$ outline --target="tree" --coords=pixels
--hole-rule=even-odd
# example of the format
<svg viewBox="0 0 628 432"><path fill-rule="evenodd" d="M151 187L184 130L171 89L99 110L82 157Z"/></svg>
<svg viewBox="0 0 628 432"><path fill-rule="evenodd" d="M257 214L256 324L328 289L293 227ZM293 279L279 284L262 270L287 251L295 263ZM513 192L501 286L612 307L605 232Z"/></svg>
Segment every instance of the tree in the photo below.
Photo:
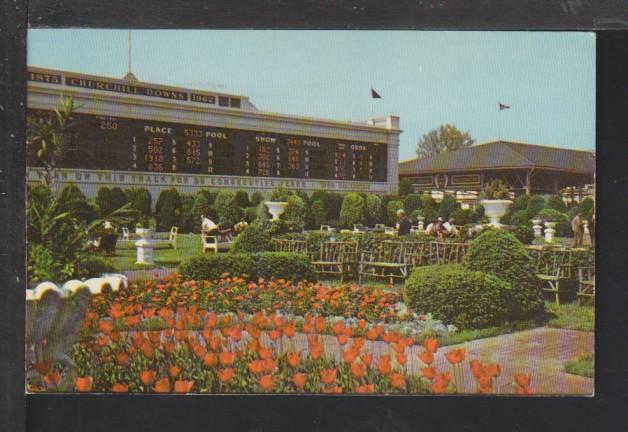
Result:
<svg viewBox="0 0 628 432"><path fill-rule="evenodd" d="M412 183L409 178L405 177L401 179L400 179L398 187L398 194L400 197L404 197L408 195L413 193L413 188Z"/></svg>
<svg viewBox="0 0 628 432"><path fill-rule="evenodd" d="M346 194L343 199L340 214L340 222L343 227L352 228L354 224L362 223L364 218L364 207L365 207L363 198L357 193L350 192Z"/></svg>
<svg viewBox="0 0 628 432"><path fill-rule="evenodd" d="M155 214L157 226L157 230L161 232L168 231L174 226L181 227L183 211L181 196L175 188L171 188L162 190L158 197L156 204Z"/></svg>
<svg viewBox="0 0 628 432"><path fill-rule="evenodd" d="M216 214L217 214L220 224L226 227L232 227L239 222L242 216L241 210L236 203L236 196L233 191L224 189L219 192L215 199L213 207Z"/></svg>
<svg viewBox="0 0 628 432"><path fill-rule="evenodd" d="M368 194L365 201L365 213L366 221L369 226L373 226L378 223L382 223L382 201L378 195L372 194Z"/></svg>
<svg viewBox="0 0 628 432"><path fill-rule="evenodd" d="M136 188L129 188L124 191L128 202L131 204L130 207L131 208L138 211L140 218L139 218L141 222L144 226L148 224L148 219L151 215L152 198L149 191L145 188L138 187Z"/></svg>
<svg viewBox="0 0 628 432"><path fill-rule="evenodd" d="M72 115L75 107L73 98L61 96L59 108L54 110L53 115L46 117L37 117L29 115L27 119L27 152L35 156L37 160L44 168L43 180L44 186L56 192L56 180L58 176L58 169L61 162L66 155L75 150L76 144L72 138L71 130L73 126Z"/></svg>
<svg viewBox="0 0 628 432"><path fill-rule="evenodd" d="M449 124L445 124L436 129L431 130L421 138L417 144L417 154L419 158L424 158L472 146L475 142L468 132L462 132L453 125Z"/></svg>

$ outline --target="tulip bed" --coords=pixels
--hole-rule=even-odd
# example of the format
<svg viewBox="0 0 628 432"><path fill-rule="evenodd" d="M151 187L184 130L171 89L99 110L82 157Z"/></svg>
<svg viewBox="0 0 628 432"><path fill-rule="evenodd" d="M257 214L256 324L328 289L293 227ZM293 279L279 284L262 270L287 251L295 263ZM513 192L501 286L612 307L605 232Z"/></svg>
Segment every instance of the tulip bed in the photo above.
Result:
<svg viewBox="0 0 628 432"><path fill-rule="evenodd" d="M428 332L407 334L398 331L394 321L401 319L392 306L399 300L397 294L350 286L330 287L324 285L292 284L285 281L249 283L237 278L224 278L218 281L184 282L175 277L166 280L136 284L116 294L110 293L94 298L87 312L72 354L74 369L64 368L58 363L33 364L36 373L28 382L28 391L125 392L142 393L406 393L443 393L463 391L463 371L466 354L464 349L451 349L445 353L446 364L437 364L438 339ZM468 363L479 393L495 392L495 381L502 371L498 364L484 365L475 359ZM519 374L513 377L513 393L532 394L529 375ZM417 356L420 367L410 367L410 356ZM301 318L294 317L300 311L306 311ZM365 318L358 318L360 311Z"/></svg>

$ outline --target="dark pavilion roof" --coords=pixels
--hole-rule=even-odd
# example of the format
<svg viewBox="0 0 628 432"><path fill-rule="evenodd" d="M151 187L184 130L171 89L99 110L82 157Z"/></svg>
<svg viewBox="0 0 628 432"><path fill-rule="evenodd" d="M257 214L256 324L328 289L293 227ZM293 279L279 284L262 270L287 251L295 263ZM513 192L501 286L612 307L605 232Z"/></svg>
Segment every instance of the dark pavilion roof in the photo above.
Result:
<svg viewBox="0 0 628 432"><path fill-rule="evenodd" d="M474 146L421 159L413 159L399 163L399 175L411 175L440 172L473 171L492 169L526 169L535 168L579 174L595 174L595 154L590 151L568 149L521 143L501 141L495 141Z"/></svg>

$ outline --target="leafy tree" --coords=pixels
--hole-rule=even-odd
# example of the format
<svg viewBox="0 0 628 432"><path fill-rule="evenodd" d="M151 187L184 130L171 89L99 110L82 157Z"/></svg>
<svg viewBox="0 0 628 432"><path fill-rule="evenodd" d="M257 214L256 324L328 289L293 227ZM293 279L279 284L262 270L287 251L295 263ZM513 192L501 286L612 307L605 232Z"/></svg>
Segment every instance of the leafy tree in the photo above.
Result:
<svg viewBox="0 0 628 432"><path fill-rule="evenodd" d="M237 206L241 208L249 207L250 205L249 197L247 192L243 190L237 190L235 194L235 201Z"/></svg>
<svg viewBox="0 0 628 432"><path fill-rule="evenodd" d="M348 228L352 228L354 224L362 223L364 219L364 207L365 207L363 198L357 193L350 192L346 194L343 200L340 215L340 221L341 225Z"/></svg>
<svg viewBox="0 0 628 432"><path fill-rule="evenodd" d="M264 195L260 192L255 191L251 196L250 201L250 205L252 206L256 206L263 201L264 201Z"/></svg>
<svg viewBox="0 0 628 432"><path fill-rule="evenodd" d="M193 217L193 212L192 212L195 200L195 194L187 193L185 194L181 194L182 208L183 210L181 226L181 232L188 233L194 231L194 225L200 225L200 221L194 220Z"/></svg>
<svg viewBox="0 0 628 432"><path fill-rule="evenodd" d="M386 208L386 213L387 219L386 223L390 225L395 225L397 221L397 216L396 214L399 209L403 209L403 202L398 200L388 201Z"/></svg>
<svg viewBox="0 0 628 432"><path fill-rule="evenodd" d="M194 196L194 202L192 208L192 231L196 233L200 232L201 224L201 215L217 221L217 216L212 205L214 201L214 194L207 190L199 190Z"/></svg>
<svg viewBox="0 0 628 432"><path fill-rule="evenodd" d="M152 205L152 198L150 192L145 188L129 188L124 191L126 196L126 200L130 203L130 208L135 210L139 213L139 218L138 222L144 225L148 225L148 219L152 213L151 207Z"/></svg>
<svg viewBox="0 0 628 432"><path fill-rule="evenodd" d="M409 178L405 177L399 180L398 190L398 193L400 197L404 197L408 195L413 193L413 188L412 183Z"/></svg>
<svg viewBox="0 0 628 432"><path fill-rule="evenodd" d="M548 197L547 202L546 200L545 208L556 210L562 213L566 213L567 209L565 204L561 196L556 194Z"/></svg>
<svg viewBox="0 0 628 432"><path fill-rule="evenodd" d="M72 114L75 108L73 97L67 97L61 96L59 108L55 109L52 116L46 117L36 117L31 115L27 116L27 153L34 155L44 169L43 180L44 185L51 190L56 191L59 165L66 155L76 150L76 144L73 138L72 129L74 125Z"/></svg>
<svg viewBox="0 0 628 432"><path fill-rule="evenodd" d="M439 217L443 218L444 221L447 221L452 213L456 210L461 208L460 204L457 202L455 197L451 195L446 195L441 202L438 214Z"/></svg>
<svg viewBox="0 0 628 432"><path fill-rule="evenodd" d="M404 202L404 207L407 213L410 214L421 207L421 196L417 194L410 194L405 197Z"/></svg>
<svg viewBox="0 0 628 432"><path fill-rule="evenodd" d="M285 221L290 231L301 231L304 229L305 221L306 204L300 196L296 195L290 195L287 200L287 204L283 214L282 213L281 219Z"/></svg>
<svg viewBox="0 0 628 432"><path fill-rule="evenodd" d="M155 214L158 231L169 231L172 226L176 226L181 227L183 211L181 196L175 188L171 188L162 190L158 197L156 204L156 209Z"/></svg>
<svg viewBox="0 0 628 432"><path fill-rule="evenodd" d="M319 227L323 225L327 224L327 214L325 206L322 200L318 199L313 201L311 207L311 211L313 218L314 227Z"/></svg>
<svg viewBox="0 0 628 432"><path fill-rule="evenodd" d="M583 199L579 206L580 211L582 212L583 217L589 219L593 215L594 209L594 200L588 197Z"/></svg>
<svg viewBox="0 0 628 432"><path fill-rule="evenodd" d="M419 158L425 158L431 156L472 146L475 142L471 137L468 132L462 132L453 125L449 124L445 124L436 129L431 130L420 139L417 145L417 154Z"/></svg>
<svg viewBox="0 0 628 432"><path fill-rule="evenodd" d="M96 211L90 204L85 196L79 188L71 182L61 190L57 199L60 212L68 212L71 216L75 218L80 222L89 222L97 217Z"/></svg>
<svg viewBox="0 0 628 432"><path fill-rule="evenodd" d="M366 222L369 226L373 226L378 223L381 223L382 217L382 201L378 195L372 194L368 194L365 201L365 214Z"/></svg>
<svg viewBox="0 0 628 432"><path fill-rule="evenodd" d="M220 223L226 226L231 227L240 221L242 210L237 206L234 192L229 190L221 190L216 197L213 207L215 212L217 215Z"/></svg>

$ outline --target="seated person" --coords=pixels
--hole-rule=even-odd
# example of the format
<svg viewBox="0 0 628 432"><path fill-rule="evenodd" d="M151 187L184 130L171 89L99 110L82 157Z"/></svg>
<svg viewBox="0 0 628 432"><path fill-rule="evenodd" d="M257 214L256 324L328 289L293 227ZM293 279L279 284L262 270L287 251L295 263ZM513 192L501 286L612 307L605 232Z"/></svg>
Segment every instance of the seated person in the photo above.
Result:
<svg viewBox="0 0 628 432"><path fill-rule="evenodd" d="M234 230L236 234L238 234L248 227L248 224L244 218L242 218L240 222L239 222L234 226Z"/></svg>
<svg viewBox="0 0 628 432"><path fill-rule="evenodd" d="M220 231L219 226L210 219L202 215L201 218L202 223L201 226L201 233L207 235L215 235L219 233Z"/></svg>
<svg viewBox="0 0 628 432"><path fill-rule="evenodd" d="M448 221L443 224L444 234L450 237L454 237L458 235L458 230L455 226L453 217L452 219L451 217Z"/></svg>

